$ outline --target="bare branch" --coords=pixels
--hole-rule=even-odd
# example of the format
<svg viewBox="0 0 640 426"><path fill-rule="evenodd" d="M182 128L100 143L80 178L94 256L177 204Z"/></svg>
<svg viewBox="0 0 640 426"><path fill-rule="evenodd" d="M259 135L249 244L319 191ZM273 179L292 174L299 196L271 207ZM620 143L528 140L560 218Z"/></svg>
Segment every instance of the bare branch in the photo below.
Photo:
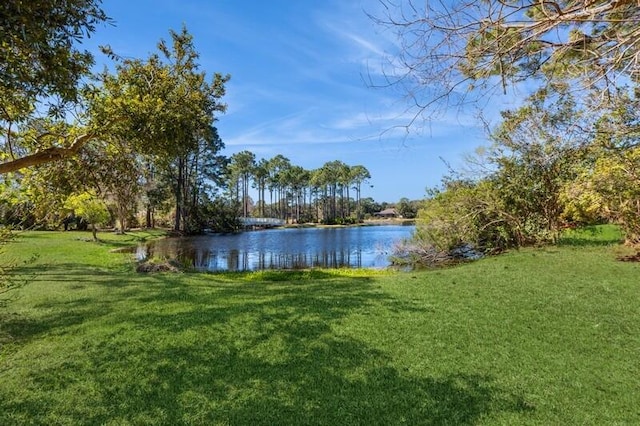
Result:
<svg viewBox="0 0 640 426"><path fill-rule="evenodd" d="M405 90L417 109L417 118L436 109L460 104L468 98L472 101L493 94L494 90L506 91L525 81L537 80L540 86L564 80L576 80L575 89L599 92L606 100L610 91L620 85L640 79L640 9L636 0L569 0L565 1L537 0L518 2L503 0L463 0L448 2L437 0L422 2L411 0L381 0L383 16L370 16L377 23L395 31L399 42L399 51L388 60L393 70L384 73L387 85L397 85Z"/></svg>

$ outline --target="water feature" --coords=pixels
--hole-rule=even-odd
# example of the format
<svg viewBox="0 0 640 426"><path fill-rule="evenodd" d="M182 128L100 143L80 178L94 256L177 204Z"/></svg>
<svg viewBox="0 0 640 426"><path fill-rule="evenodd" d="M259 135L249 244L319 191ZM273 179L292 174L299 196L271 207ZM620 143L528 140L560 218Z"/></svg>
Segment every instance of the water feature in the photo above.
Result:
<svg viewBox="0 0 640 426"><path fill-rule="evenodd" d="M355 268L383 268L390 265L389 257L395 243L410 236L415 227L390 225L337 228L288 228L253 231L236 234L218 234L178 238L167 238L137 247L136 257L140 260L150 257L176 259L181 263L203 271L238 271L272 269L298 269L315 267L334 268L348 267Z"/></svg>

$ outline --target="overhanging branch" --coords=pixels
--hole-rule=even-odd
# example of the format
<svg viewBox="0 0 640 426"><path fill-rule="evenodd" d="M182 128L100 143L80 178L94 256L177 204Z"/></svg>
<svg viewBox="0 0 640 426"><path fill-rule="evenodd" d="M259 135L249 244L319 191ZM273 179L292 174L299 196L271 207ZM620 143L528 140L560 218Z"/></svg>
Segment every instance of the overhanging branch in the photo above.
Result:
<svg viewBox="0 0 640 426"><path fill-rule="evenodd" d="M4 174L17 171L21 169L46 163L61 160L76 155L84 145L96 136L95 132L90 132L77 137L69 147L51 147L17 159L0 164L0 174Z"/></svg>

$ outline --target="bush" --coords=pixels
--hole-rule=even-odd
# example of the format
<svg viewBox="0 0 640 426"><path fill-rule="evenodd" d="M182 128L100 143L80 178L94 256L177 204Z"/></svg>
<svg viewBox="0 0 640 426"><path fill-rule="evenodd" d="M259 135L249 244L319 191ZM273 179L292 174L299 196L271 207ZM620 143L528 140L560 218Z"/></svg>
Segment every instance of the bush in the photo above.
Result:
<svg viewBox="0 0 640 426"><path fill-rule="evenodd" d="M496 190L490 182L484 181L477 183L462 181L448 182L445 191L436 191L433 197L425 202L419 213L415 241L423 245L431 246L440 253L451 253L456 250L469 245L484 253L500 251L519 244L520 234L502 207L501 202Z"/></svg>

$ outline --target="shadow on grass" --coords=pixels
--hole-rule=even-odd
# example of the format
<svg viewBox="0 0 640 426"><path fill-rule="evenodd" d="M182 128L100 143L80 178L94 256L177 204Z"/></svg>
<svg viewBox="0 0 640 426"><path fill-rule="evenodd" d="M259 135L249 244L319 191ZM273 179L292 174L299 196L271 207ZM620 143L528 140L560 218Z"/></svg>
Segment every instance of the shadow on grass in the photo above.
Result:
<svg viewBox="0 0 640 426"><path fill-rule="evenodd" d="M138 233L128 233L120 234L118 239L114 239L105 237L105 234L100 234L99 237L98 243L103 246L109 247L113 250L123 249L128 248L135 249L137 245L156 239L164 238L166 234L158 232L152 233L136 232Z"/></svg>
<svg viewBox="0 0 640 426"><path fill-rule="evenodd" d="M229 275L163 275L143 276L126 286L117 286L118 276L98 282L111 290L94 297L81 297L71 301L51 301L41 307L52 312L26 326L17 322L3 325L24 339L49 338L53 332L74 334L58 346L71 350L67 361L29 370L21 380L34 393L14 397L0 384L0 421L5 424L22 420L44 424L63 418L70 423L245 424L257 425L346 424L474 424L492 412L528 410L520 397L501 390L489 376L451 373L433 377L412 373L370 342L336 330L348 327L351 314L366 314L390 305L396 310L420 311L419 307L390 298L365 277L351 278L318 271L308 276L298 275L287 281L279 274L267 274L258 279L251 275L240 275L232 282ZM86 335L72 328L83 323Z"/></svg>

